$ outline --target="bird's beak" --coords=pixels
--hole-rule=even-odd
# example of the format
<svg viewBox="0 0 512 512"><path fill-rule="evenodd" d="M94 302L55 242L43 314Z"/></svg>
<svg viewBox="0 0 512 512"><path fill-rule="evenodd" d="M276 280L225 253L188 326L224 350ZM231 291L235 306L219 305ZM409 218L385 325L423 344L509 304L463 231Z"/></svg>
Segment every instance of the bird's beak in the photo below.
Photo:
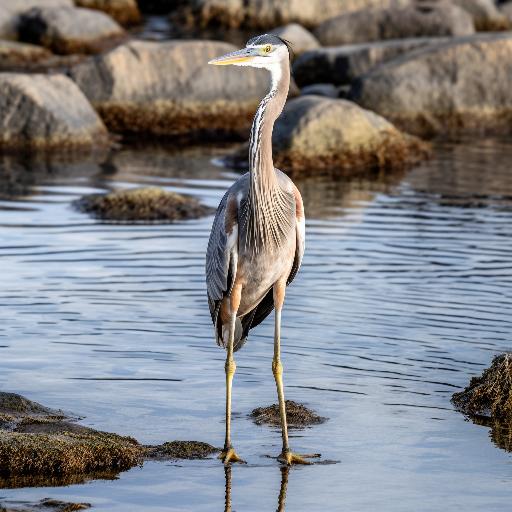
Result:
<svg viewBox="0 0 512 512"><path fill-rule="evenodd" d="M253 48L243 48L243 49L232 52L220 57L210 60L207 64L218 65L239 65L250 61L257 56Z"/></svg>

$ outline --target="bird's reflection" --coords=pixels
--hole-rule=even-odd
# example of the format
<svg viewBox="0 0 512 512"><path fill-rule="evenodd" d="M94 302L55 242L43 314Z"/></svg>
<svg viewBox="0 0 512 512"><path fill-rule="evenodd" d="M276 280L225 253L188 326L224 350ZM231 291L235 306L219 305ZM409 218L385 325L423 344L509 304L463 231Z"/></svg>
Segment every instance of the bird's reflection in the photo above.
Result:
<svg viewBox="0 0 512 512"><path fill-rule="evenodd" d="M276 512L284 512L285 510L287 488L288 484L289 472L290 468L288 466L284 466L280 468L281 472L281 480L280 489L278 497L277 507ZM232 470L231 465L226 465L224 469L225 473L225 512L232 512L231 492L232 484Z"/></svg>

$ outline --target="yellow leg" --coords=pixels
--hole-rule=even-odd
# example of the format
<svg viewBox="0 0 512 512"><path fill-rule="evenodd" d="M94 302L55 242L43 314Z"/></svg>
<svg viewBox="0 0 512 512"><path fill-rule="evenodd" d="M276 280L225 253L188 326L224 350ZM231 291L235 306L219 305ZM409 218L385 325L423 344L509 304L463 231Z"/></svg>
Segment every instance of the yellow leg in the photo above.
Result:
<svg viewBox="0 0 512 512"><path fill-rule="evenodd" d="M225 439L224 448L219 457L226 464L233 462L244 462L236 453L231 443L231 405L232 383L236 368L236 364L233 355L233 350L236 315L239 304L239 300L241 288L235 287L232 292L230 308L231 306L231 311L226 361L225 365L226 383L226 388Z"/></svg>
<svg viewBox="0 0 512 512"><path fill-rule="evenodd" d="M275 323L274 346L274 355L272 365L272 369L276 384L279 403L279 407L282 431L282 451L278 459L282 462L288 465L297 464L310 464L312 463L304 459L308 456L302 456L292 453L289 447L287 423L282 374L283 376L283 367L280 358L280 339L281 317L281 312L284 299L286 282L279 282L274 285Z"/></svg>

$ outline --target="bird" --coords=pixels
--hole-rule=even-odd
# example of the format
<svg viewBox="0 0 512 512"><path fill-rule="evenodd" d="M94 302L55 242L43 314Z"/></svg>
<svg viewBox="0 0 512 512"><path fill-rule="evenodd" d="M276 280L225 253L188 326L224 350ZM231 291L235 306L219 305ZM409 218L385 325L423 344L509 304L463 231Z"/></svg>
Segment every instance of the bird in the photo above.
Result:
<svg viewBox="0 0 512 512"><path fill-rule="evenodd" d="M261 323L275 309L274 342L272 369L277 389L282 435L282 450L277 459L286 465L311 463L306 459L313 456L292 453L289 445L283 382L283 368L280 355L281 317L286 288L294 279L301 265L305 244L305 218L302 197L297 187L287 175L274 167L272 153L272 135L274 124L284 108L290 86L290 48L288 42L273 34L263 34L250 39L244 48L211 60L209 64L220 66L232 65L265 69L270 72L270 90L262 99L255 113L250 134L249 149L249 171L234 182L222 198L213 221L206 253L206 278L208 301L217 344L226 350L225 372L226 382L225 443L219 458L226 464L243 461L236 452L231 441L231 398L233 378L236 370L234 355L246 342L249 331Z"/></svg>

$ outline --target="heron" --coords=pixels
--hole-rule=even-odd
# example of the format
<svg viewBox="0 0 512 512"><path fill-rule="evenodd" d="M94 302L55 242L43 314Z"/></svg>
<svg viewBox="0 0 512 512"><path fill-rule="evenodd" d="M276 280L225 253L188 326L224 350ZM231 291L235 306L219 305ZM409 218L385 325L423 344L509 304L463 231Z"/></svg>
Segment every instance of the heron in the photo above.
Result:
<svg viewBox="0 0 512 512"><path fill-rule="evenodd" d="M290 82L290 58L288 42L274 35L264 34L250 39L244 48L211 60L208 64L244 66L267 69L270 73L270 90L260 103L254 117L250 134L249 153L249 172L241 176L226 192L219 205L213 223L206 253L206 274L208 301L217 343L226 350L225 372L226 378L225 444L219 457L227 464L233 462L244 462L237 454L231 442L231 403L232 383L236 368L234 353L244 345L250 330L258 325L275 309L274 346L272 369L276 383L282 432L282 451L278 459L285 464L308 464L308 455L299 455L292 452L289 445L283 384L283 369L280 354L281 318L286 288L294 279L302 262L305 240L305 220L303 204L300 192L288 176L274 167L272 155L272 135L274 123L281 113L287 98Z"/></svg>

